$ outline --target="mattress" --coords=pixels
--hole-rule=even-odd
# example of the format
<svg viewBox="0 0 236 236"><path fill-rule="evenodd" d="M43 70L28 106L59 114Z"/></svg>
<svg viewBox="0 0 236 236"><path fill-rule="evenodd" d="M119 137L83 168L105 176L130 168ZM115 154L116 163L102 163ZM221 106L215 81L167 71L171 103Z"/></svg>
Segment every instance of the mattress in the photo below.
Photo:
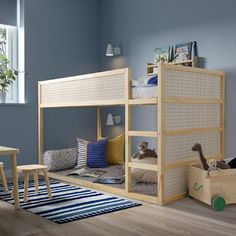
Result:
<svg viewBox="0 0 236 236"><path fill-rule="evenodd" d="M138 183L134 181L133 180L131 186L132 192L134 192L141 193L154 196L157 196L157 184L145 183ZM103 175L103 177L118 177L124 175L125 171L124 169L124 165L110 165L109 167L105 168L97 168L97 169L106 171L106 174ZM53 173L65 176L68 176L73 178L77 178L88 181L92 182L96 179L94 178L88 177L84 177L73 175L69 175L70 173L74 171L74 169L66 169L68 170L64 170L52 172ZM109 186L125 189L125 183L121 184L109 184Z"/></svg>
<svg viewBox="0 0 236 236"><path fill-rule="evenodd" d="M131 98L133 99L150 98L156 98L158 95L158 91L157 86L140 86L138 87L132 87Z"/></svg>

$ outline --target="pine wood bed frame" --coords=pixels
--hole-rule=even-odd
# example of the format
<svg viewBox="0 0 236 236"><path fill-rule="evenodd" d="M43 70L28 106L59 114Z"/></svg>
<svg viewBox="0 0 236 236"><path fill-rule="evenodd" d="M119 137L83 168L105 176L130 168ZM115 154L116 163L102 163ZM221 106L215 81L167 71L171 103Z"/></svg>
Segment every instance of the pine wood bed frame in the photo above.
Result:
<svg viewBox="0 0 236 236"><path fill-rule="evenodd" d="M64 107L97 107L97 138L102 136L101 112L100 107L105 106L125 106L125 171L126 175L125 182L125 189L121 189L60 175L51 172L48 176L64 181L144 201L161 205L175 201L186 196L188 183L188 168L190 164L195 164L199 161L196 153L191 151L192 144L199 141L202 145L207 158L224 159L224 121L225 79L224 72L166 64L160 64L158 71L158 98L142 99L131 99L131 69L128 68L58 79L38 82L38 153L39 163L42 164L43 160L43 110L47 108ZM154 164L136 163L131 161L131 140L133 136L150 137L155 137L157 140L158 154L158 164ZM141 105L152 105L157 106L157 131L135 131L131 130L132 106L138 106ZM137 168L155 171L157 175L158 182L157 187L158 191L157 196L152 196L131 191L131 168Z"/></svg>

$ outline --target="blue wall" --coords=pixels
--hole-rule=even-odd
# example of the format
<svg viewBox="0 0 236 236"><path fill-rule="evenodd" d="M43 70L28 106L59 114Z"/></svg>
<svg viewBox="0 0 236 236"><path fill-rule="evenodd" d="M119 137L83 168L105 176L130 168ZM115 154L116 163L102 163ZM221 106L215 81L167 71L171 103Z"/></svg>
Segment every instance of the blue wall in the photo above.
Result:
<svg viewBox="0 0 236 236"><path fill-rule="evenodd" d="M236 17L235 13L236 1L232 0L223 1L207 0L192 1L182 0L177 1L169 0L74 0L25 0L26 88L26 94L27 104L19 106L0 105L0 144L18 147L22 150L18 160L19 164L37 162L37 81L91 72L128 66L132 67L134 77L145 74L145 63L153 60L154 48L171 45L191 40L197 40L199 55L205 58L205 67L225 71L227 76L226 89L226 157L236 156L236 107L234 103L236 99L236 68L235 61L236 49L235 45L236 39ZM94 140L96 132L95 122L96 114L95 109L89 108L84 110L70 109L63 109L45 110L45 149L52 148L75 146L75 137L79 136ZM150 108L145 111L144 115L136 110L134 113L137 119L134 125L146 129L155 129L155 110ZM123 51L122 56L115 58L105 58L105 51L108 41L122 46ZM5 13L5 19L9 18L13 25L16 19L5 12L9 11L9 6L15 6L13 0L0 0L0 21ZM109 135L120 132L120 127L104 127L104 134ZM104 108L104 121L111 108ZM122 114L122 109L117 108L114 113Z"/></svg>
<svg viewBox="0 0 236 236"><path fill-rule="evenodd" d="M236 65L235 61L236 51L236 33L235 29L236 21L236 1L232 0L223 1L207 0L190 1L186 0L177 0L179 1L167 0L163 1L159 0L103 0L101 7L101 22L102 26L101 45L101 49L100 53L102 69L107 69L131 66L134 78L145 74L145 63L153 61L154 53L154 48L167 46L182 42L196 40L198 44L198 48L199 56L203 57L205 66L207 68L219 70L225 70L227 79L226 82L226 140L225 145L226 157L236 156L236 107L235 103L236 99ZM123 50L122 56L115 58L107 58L104 54L108 41L110 41L115 45L121 45ZM151 122L147 122L145 117L150 117L156 114L150 110L142 114L137 111L133 114L139 118L139 123L134 123L142 128ZM145 127L150 129L152 127Z"/></svg>
<svg viewBox="0 0 236 236"><path fill-rule="evenodd" d="M16 26L16 6L17 1L15 0L0 0L0 24L3 24Z"/></svg>
<svg viewBox="0 0 236 236"><path fill-rule="evenodd" d="M18 164L37 163L37 81L80 74L97 71L99 69L98 40L98 1L94 0L72 0L68 1L64 0L25 0L25 69L26 97L27 103L24 105L0 105L0 145L19 147L21 151L18 160ZM90 138L94 138L96 129L95 117L96 113L95 109L87 109L81 110L71 109L67 112L56 110L45 111L45 133L45 148L54 148L75 146L75 139L78 135ZM6 6L4 2L9 2L0 0L0 7L1 10ZM7 162L7 168L9 168L9 162Z"/></svg>

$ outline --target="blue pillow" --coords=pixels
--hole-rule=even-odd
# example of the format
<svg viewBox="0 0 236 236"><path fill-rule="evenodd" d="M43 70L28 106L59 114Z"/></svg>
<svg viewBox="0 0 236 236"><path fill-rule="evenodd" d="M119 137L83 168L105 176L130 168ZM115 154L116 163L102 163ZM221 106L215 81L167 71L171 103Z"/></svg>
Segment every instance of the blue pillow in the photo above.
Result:
<svg viewBox="0 0 236 236"><path fill-rule="evenodd" d="M108 167L107 148L107 139L103 139L93 143L89 143L87 147L87 166L91 168L103 168Z"/></svg>
<svg viewBox="0 0 236 236"><path fill-rule="evenodd" d="M147 84L150 85L157 85L158 83L158 78L156 74L155 76L153 76L148 80Z"/></svg>

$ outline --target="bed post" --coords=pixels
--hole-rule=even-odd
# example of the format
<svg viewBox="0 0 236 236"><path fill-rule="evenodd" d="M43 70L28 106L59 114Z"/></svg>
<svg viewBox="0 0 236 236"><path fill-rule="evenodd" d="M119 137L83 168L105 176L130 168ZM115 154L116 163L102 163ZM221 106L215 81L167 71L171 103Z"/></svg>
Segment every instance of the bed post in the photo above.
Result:
<svg viewBox="0 0 236 236"><path fill-rule="evenodd" d="M224 154L225 156L224 149L224 130L225 114L225 73L222 73L221 78L221 101L222 99L221 108L221 159L225 159Z"/></svg>
<svg viewBox="0 0 236 236"><path fill-rule="evenodd" d="M39 164L43 164L43 108L41 106L41 86L39 82L38 84L38 160Z"/></svg>
<svg viewBox="0 0 236 236"><path fill-rule="evenodd" d="M130 192L131 190L131 167L128 166L128 165L131 160L131 137L129 136L129 132L131 129L131 114L130 109L131 109L129 105L130 93L131 74L131 70L128 68L127 67L125 74L125 190L126 192Z"/></svg>
<svg viewBox="0 0 236 236"><path fill-rule="evenodd" d="M97 140L102 137L102 129L101 114L101 108L99 107L97 107Z"/></svg>
<svg viewBox="0 0 236 236"><path fill-rule="evenodd" d="M158 197L158 201L160 205L164 205L165 195L165 165L164 144L165 140L164 133L164 118L165 120L164 113L165 115L164 108L164 87L165 89L164 82L164 73L163 75L164 64L162 63L161 62L158 68L158 77L159 75L158 82L158 103L157 108L158 106L157 113L158 121L157 125L158 133L157 143L158 151L158 161L157 184L158 182L157 186L158 192L157 190Z"/></svg>

